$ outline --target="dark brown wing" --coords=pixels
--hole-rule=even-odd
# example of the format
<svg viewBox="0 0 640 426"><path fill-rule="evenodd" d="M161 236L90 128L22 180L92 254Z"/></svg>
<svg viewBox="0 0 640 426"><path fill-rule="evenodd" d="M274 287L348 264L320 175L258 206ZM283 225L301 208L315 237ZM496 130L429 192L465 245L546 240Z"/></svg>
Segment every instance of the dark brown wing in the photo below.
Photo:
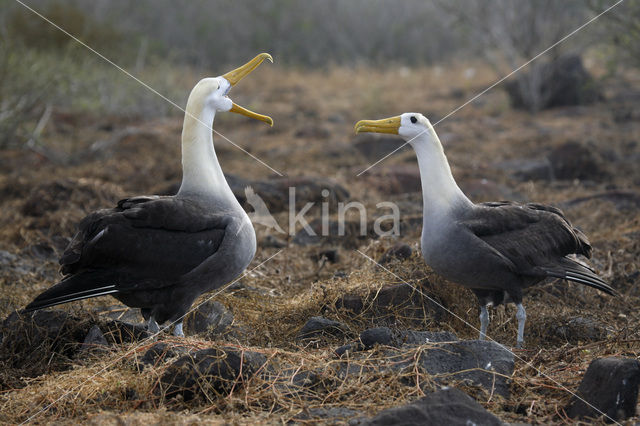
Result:
<svg viewBox="0 0 640 426"><path fill-rule="evenodd" d="M78 232L60 260L64 279L41 294L24 309L29 311L72 301L101 295L162 288L176 284L179 278L192 270L217 252L223 238L230 219L227 215L207 212L206 208L192 201L176 199L172 197L137 197L120 201L116 208L97 211L87 216L80 224Z"/></svg>
<svg viewBox="0 0 640 426"><path fill-rule="evenodd" d="M121 200L116 208L100 210L90 214L81 221L79 229L60 260L62 273L66 275L87 267L102 268L120 267L130 265L144 271L149 268L158 268L171 272L171 276L188 272L216 251L224 235L224 231L228 223L226 216L217 214L189 200L176 199L172 197L137 197ZM158 259L166 259L162 265L158 265Z"/></svg>
<svg viewBox="0 0 640 426"><path fill-rule="evenodd" d="M527 257L543 261L549 258L563 257L569 254L580 254L590 258L591 247L585 235L577 229L573 228L560 210L554 207L537 204L522 204L511 202L494 202L476 205L463 220L466 226L477 236L514 261Z"/></svg>
<svg viewBox="0 0 640 426"><path fill-rule="evenodd" d="M478 237L510 260L516 267L520 275L544 277L549 276L568 279L598 288L609 293L614 291L587 267L566 257L572 254L578 254L590 257L591 247L585 235L571 225L559 209L541 204L522 204L510 202L479 203L459 221Z"/></svg>

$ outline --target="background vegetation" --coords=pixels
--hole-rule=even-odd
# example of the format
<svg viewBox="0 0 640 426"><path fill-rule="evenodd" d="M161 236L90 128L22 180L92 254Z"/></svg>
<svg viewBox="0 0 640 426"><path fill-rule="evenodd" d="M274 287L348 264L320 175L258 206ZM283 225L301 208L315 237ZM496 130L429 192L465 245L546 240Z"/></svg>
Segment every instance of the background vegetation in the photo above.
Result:
<svg viewBox="0 0 640 426"><path fill-rule="evenodd" d="M86 1L32 0L28 5L179 104L183 104L192 81L183 77L194 69L197 74L228 68L261 51L272 52L278 64L302 68L326 68L334 65L387 67L444 64L456 60L487 62L502 76L532 57L609 5L612 1L592 1L536 0L522 4L506 0L481 1L361 0L329 0L323 1L267 0L256 2L245 0L196 0L178 3L170 0L143 1L107 0ZM94 55L57 29L14 0L3 0L0 21L0 146L20 146L33 138L33 130L49 106L92 113L116 113L150 117L173 112L167 103ZM603 18L598 30L582 32L552 51L546 59L532 64L530 77L520 85L530 93L532 111L539 109L540 76L545 63L567 52L582 53L587 46L600 46L599 53L608 56L611 68L622 62L638 65L638 55L633 53L640 40L639 21L640 1L628 0Z"/></svg>

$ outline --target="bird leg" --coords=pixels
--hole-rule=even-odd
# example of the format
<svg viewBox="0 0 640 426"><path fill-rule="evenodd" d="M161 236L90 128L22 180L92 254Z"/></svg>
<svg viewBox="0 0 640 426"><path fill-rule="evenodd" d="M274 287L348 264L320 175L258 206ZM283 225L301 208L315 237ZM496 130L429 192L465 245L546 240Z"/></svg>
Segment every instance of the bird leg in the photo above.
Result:
<svg viewBox="0 0 640 426"><path fill-rule="evenodd" d="M517 308L516 317L518 321L518 328L516 348L523 348L524 338L523 340L524 333L524 329L526 318L526 311L521 302L516 305Z"/></svg>
<svg viewBox="0 0 640 426"><path fill-rule="evenodd" d="M148 332L153 335L155 335L159 333L160 329L158 324L154 318L153 316L150 316L148 320L147 327Z"/></svg>
<svg viewBox="0 0 640 426"><path fill-rule="evenodd" d="M480 331L479 340L485 340L486 336L486 334L489 322L489 315L487 307L487 305L482 305L480 308L480 315L479 315L481 326Z"/></svg>
<svg viewBox="0 0 640 426"><path fill-rule="evenodd" d="M181 321L175 325L174 330L173 332L174 336L181 337L185 337L183 330L183 322Z"/></svg>

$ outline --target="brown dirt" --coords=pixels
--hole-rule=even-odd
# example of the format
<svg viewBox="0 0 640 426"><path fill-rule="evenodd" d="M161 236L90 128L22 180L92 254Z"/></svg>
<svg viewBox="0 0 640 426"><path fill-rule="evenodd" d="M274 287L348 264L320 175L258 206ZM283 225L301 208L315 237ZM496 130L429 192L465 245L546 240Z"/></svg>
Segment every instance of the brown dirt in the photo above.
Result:
<svg viewBox="0 0 640 426"><path fill-rule="evenodd" d="M510 401L505 401L472 389L476 399L505 422L566 423L563 409L571 395L562 388L575 390L590 361L609 355L638 358L640 354L640 201L640 140L640 124L617 113L622 107L637 113L640 104L621 104L624 92L640 92L640 75L629 73L621 81L605 83L605 100L587 107L569 107L545 111L535 116L509 109L507 97L498 87L437 125L455 176L463 187L489 183L491 190L479 190L474 201L486 201L494 195L516 194L523 199L562 206L569 219L589 236L594 248L592 263L621 294L617 299L577 285L554 282L533 288L524 296L528 315L525 349L518 351ZM242 332L227 342L187 338L185 344L200 348L231 343L304 371L320 371L326 386L310 399L300 399L256 379L216 402L160 400L154 394L163 366L139 374L132 365L151 344L123 344L86 362L70 360L72 368L61 371L50 369L36 377L20 377L20 370L5 369L0 390L0 422L19 423L50 403L54 403L33 421L70 423L227 423L286 422L314 407L348 407L369 415L421 396L426 388L405 383L432 382L428 376L417 370L400 377L366 375L340 380L333 370L337 361L332 350L356 337L364 329L384 323L400 327L452 331L462 338L476 338L476 332L450 314L438 319L417 315L413 306L397 308L384 318L373 307L379 288L400 282L396 276L380 270L351 248L341 247L338 263L326 262L316 254L327 247L299 247L290 243L279 255L242 280L244 286L214 297L232 311ZM414 215L421 211L420 193L383 195L375 176L386 176L382 171L415 166L414 152L402 151L378 165L371 176L354 177L371 163L354 146L353 123L362 118L378 118L419 110L435 122L497 79L490 70L479 67L474 80L463 79L464 65L408 70L332 69L325 72L306 72L264 67L231 93L239 104L274 117L275 128L227 114L216 118L215 129L288 176L330 177L348 189L352 197L373 208L380 201L397 201ZM75 225L88 211L113 205L122 196L162 191L180 180L180 117L132 123L121 117L83 117L72 122L73 131L50 124L41 137L53 157L25 149L0 152L0 249L15 255L0 272L0 313L4 318L57 280L56 259L75 230ZM520 180L496 164L515 159L536 159L548 156L555 149L575 141L592 151L593 179ZM476 302L470 292L433 274L416 253L406 261L392 261L387 267L400 278L421 288L463 319L478 327ZM274 177L272 172L216 136L216 148L224 171L252 181ZM307 318L317 315L340 321L349 327L345 337L328 337L310 343L294 340ZM495 308L488 333L499 342L513 345L516 332L513 306ZM92 311L113 305L113 299L98 298L61 307L85 318ZM397 241L391 239L358 241L358 249L377 260ZM338 307L345 294L362 296L365 309L357 314ZM353 363L373 363L382 354L376 350L353 357ZM401 239L417 249L420 229L414 226ZM577 317L592 319L591 330L571 331ZM259 248L253 267L277 252L276 248ZM268 234L262 226L256 225L259 242ZM93 151L88 148L100 140L102 148ZM284 225L286 212L275 216Z"/></svg>

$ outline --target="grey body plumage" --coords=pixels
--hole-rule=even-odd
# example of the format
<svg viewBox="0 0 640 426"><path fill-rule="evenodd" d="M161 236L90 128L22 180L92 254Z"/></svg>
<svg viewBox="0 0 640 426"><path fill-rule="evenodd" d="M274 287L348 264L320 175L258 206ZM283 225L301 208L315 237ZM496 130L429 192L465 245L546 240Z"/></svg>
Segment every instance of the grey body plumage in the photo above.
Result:
<svg viewBox="0 0 640 426"><path fill-rule="evenodd" d="M428 120L419 113L405 113L400 116L376 121L364 120L356 123L356 132L398 133L411 144L417 154L421 177L423 196L423 227L421 239L422 254L427 264L442 277L471 289L477 296L480 306L480 339L485 338L489 320L487 307L509 301L516 304L518 325L517 344L522 346L526 313L522 302L523 290L548 278L562 278L583 284L613 295L615 291L590 268L570 257L576 255L591 256L591 247L585 235L571 225L560 210L553 207L534 203L524 204L506 201L474 204L464 194L457 185L452 175L440 141Z"/></svg>
<svg viewBox="0 0 640 426"><path fill-rule="evenodd" d="M259 65L265 59L272 60L269 54L260 54L247 64L220 77L203 79L193 89L187 102L182 137L183 180L179 192L174 196L139 196L121 200L115 208L93 212L80 222L78 231L59 261L64 279L37 297L25 308L26 312L73 301L110 294L127 306L139 308L152 333L158 332L158 322L176 322L174 334L182 336L182 319L197 297L231 281L242 273L253 258L256 251L256 238L252 224L226 182L213 147L212 126L216 112L232 111L272 124L271 119L237 106L227 96L230 88Z"/></svg>

